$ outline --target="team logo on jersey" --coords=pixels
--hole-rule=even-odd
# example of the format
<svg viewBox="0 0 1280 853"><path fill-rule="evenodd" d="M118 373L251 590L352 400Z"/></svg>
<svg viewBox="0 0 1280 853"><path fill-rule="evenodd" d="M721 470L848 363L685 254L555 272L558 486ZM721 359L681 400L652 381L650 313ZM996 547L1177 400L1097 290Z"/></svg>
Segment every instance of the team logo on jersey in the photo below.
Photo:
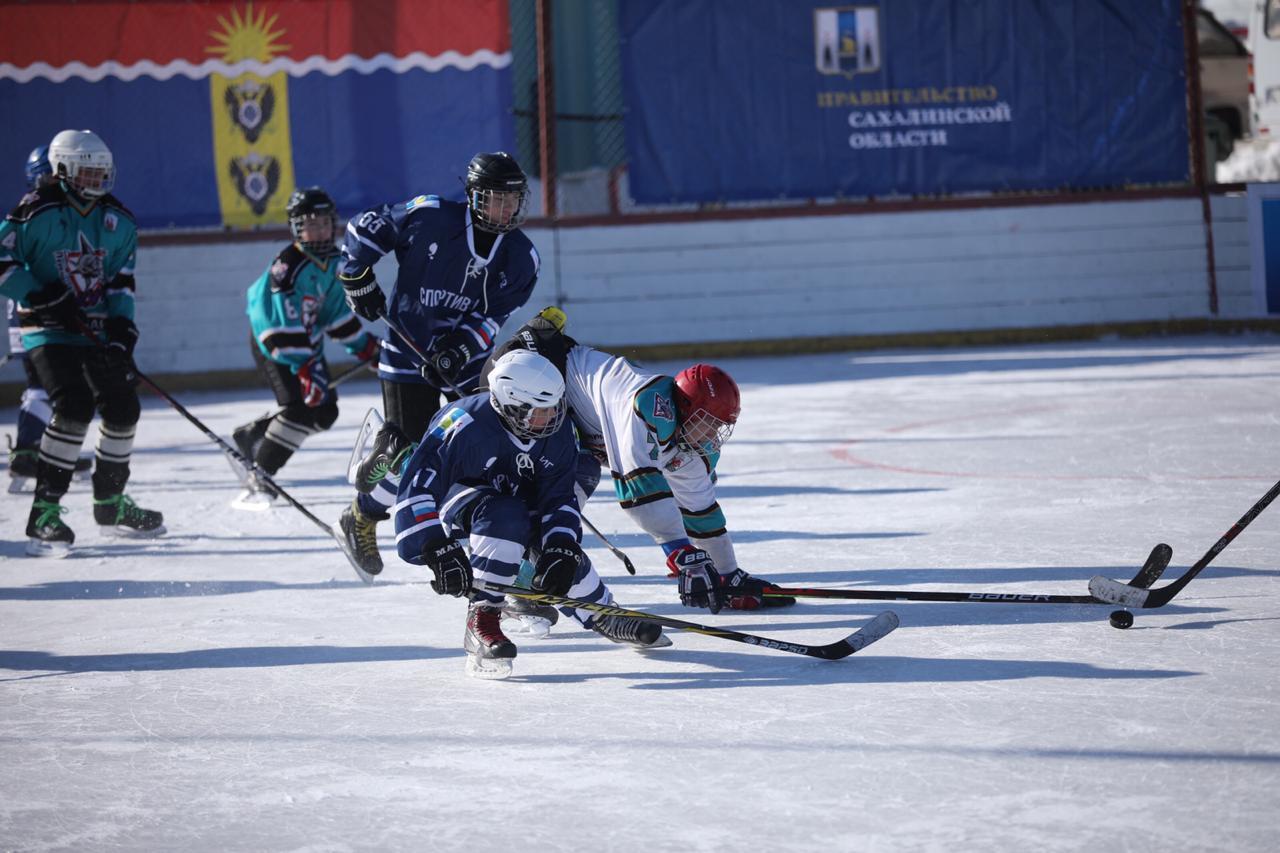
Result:
<svg viewBox="0 0 1280 853"><path fill-rule="evenodd" d="M106 213L104 216L103 223L105 230L112 233L116 231L118 226L118 217L113 213Z"/></svg>
<svg viewBox="0 0 1280 853"><path fill-rule="evenodd" d="M523 452L516 455L515 459L517 472L517 475L521 477L532 477L534 474L534 464L529 454Z"/></svg>
<svg viewBox="0 0 1280 853"><path fill-rule="evenodd" d="M315 327L318 315L319 307L319 301L315 296L307 295L301 299L302 324L307 331L309 336Z"/></svg>
<svg viewBox="0 0 1280 853"><path fill-rule="evenodd" d="M234 157L229 164L229 173L237 191L248 203L255 214L261 216L266 210L270 199L279 186L281 170L280 164L276 157L252 152L242 157Z"/></svg>
<svg viewBox="0 0 1280 853"><path fill-rule="evenodd" d="M433 260L438 250L438 243L432 242L428 247L428 261Z"/></svg>
<svg viewBox="0 0 1280 853"><path fill-rule="evenodd" d="M660 394L655 394L653 406L653 414L655 418L670 420L674 420L674 410L670 400Z"/></svg>
<svg viewBox="0 0 1280 853"><path fill-rule="evenodd" d="M59 250L54 253L55 262L62 280L77 293L83 295L93 293L89 300L81 299L81 305L86 308L97 304L101 297L101 293L106 253L104 249L95 248L81 231L78 235L78 248L74 250Z"/></svg>
<svg viewBox="0 0 1280 853"><path fill-rule="evenodd" d="M453 408L437 422L436 426L431 430L430 434L439 439L444 439L447 433L462 429L472 421L471 417L465 410L458 408Z"/></svg>
<svg viewBox="0 0 1280 853"><path fill-rule="evenodd" d="M508 284L508 280L505 271L500 271L499 276L499 289L505 289Z"/></svg>
<svg viewBox="0 0 1280 853"><path fill-rule="evenodd" d="M825 75L841 75L851 78L856 74L880 71L882 61L879 8L869 6L823 7L814 10L815 62L818 72Z"/></svg>
<svg viewBox="0 0 1280 853"><path fill-rule="evenodd" d="M247 77L240 83L227 87L224 94L224 103L229 112L233 124L240 129L250 144L256 141L274 112L275 98L272 86Z"/></svg>

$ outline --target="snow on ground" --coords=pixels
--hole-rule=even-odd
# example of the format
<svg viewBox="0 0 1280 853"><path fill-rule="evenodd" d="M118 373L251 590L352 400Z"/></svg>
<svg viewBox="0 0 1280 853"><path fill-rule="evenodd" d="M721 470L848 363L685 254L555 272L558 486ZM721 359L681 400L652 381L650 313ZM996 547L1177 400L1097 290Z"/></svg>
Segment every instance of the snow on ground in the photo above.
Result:
<svg viewBox="0 0 1280 853"><path fill-rule="evenodd" d="M287 505L259 515L229 509L235 483L219 450L159 399L146 400L131 494L166 513L170 535L154 542L105 541L92 527L86 483L67 498L80 547L64 562L21 557L28 496L0 495L5 530L0 559L0 848L23 850L818 850L1272 850L1280 797L1279 611L1280 507L1265 512L1165 609L1142 612L1128 632L1107 626L1108 606L895 602L903 627L866 651L834 664L681 632L670 650L642 655L562 624L547 640L522 645L512 680L486 683L463 676L461 602L432 595L423 570L396 564L389 531L384 530L385 580L365 588L322 532ZM723 458L720 494L746 568L781 583L851 588L1082 593L1094 573L1128 578L1159 540L1175 548L1169 578L1193 564L1278 478L1280 340L1262 337L1171 339L936 351L889 351L725 362L744 387L744 417ZM786 612L709 614L681 609L655 549L602 497L586 512L640 568L634 579L589 535L589 552L625 604L801 643L833 641L885 608L880 601L807 602ZM322 518L334 519L351 496L342 475L353 432L377 391L372 383L344 388L341 420L282 471L281 483ZM221 434L267 409L267 392L182 394L182 402Z"/></svg>

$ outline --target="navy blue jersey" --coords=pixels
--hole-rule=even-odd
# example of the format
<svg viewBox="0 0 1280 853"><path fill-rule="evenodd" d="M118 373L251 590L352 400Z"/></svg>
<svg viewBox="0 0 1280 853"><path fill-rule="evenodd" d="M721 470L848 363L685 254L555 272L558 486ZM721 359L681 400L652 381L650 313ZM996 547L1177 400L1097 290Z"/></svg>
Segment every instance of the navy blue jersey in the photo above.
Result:
<svg viewBox="0 0 1280 853"><path fill-rule="evenodd" d="M554 533L567 534L581 542L581 519L574 488L578 451L568 419L548 438L524 442L507 431L485 392L461 398L436 414L403 472L394 512L398 552L405 561L420 565L424 548L461 532L455 522L471 501L488 492L517 497L526 504L544 541Z"/></svg>
<svg viewBox="0 0 1280 853"><path fill-rule="evenodd" d="M357 276L393 250L400 267L388 300L388 314L424 352L432 353L437 336L460 329L470 333L475 341L473 357L459 374L459 389L474 389L479 372L490 352L502 323L531 298L541 261L529 238L518 230L498 235L487 258L476 254L469 208L464 204L425 194L405 202L369 210L352 219L347 226L340 272L345 278ZM393 333L388 335L378 372L383 380L426 384L417 371L418 361Z"/></svg>

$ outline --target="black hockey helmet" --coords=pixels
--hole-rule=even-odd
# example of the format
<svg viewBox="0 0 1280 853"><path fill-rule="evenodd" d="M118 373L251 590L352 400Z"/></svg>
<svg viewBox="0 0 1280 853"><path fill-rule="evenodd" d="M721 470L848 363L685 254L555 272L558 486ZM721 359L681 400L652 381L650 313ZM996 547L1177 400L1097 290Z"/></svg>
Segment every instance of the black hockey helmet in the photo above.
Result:
<svg viewBox="0 0 1280 853"><path fill-rule="evenodd" d="M295 240L303 249L313 253L326 253L333 249L337 228L337 213L335 201L321 187L308 187L295 190L287 201L286 210L291 232ZM302 237L302 230L307 221L327 220L330 226L328 239L304 241Z"/></svg>
<svg viewBox="0 0 1280 853"><path fill-rule="evenodd" d="M464 184L473 220L480 228L495 233L506 233L520 226L527 215L529 193L527 177L515 159L507 153L499 151L490 153L483 152L475 155L469 163Z"/></svg>

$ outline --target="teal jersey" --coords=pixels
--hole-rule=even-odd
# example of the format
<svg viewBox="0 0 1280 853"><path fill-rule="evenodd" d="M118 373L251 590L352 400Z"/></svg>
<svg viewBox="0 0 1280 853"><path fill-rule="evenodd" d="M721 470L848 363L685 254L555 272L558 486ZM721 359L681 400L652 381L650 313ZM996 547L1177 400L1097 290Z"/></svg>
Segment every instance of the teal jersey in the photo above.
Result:
<svg viewBox="0 0 1280 853"><path fill-rule="evenodd" d="M368 344L369 335L349 309L337 277L339 254L336 248L328 256L316 257L293 243L281 252L267 269L249 288L247 294L247 311L256 345L268 359L291 367L295 374L307 360L321 356L326 333L343 344L354 356Z"/></svg>
<svg viewBox="0 0 1280 853"><path fill-rule="evenodd" d="M29 193L0 225L0 293L16 301L23 345L29 350L50 343L90 347L93 342L74 332L44 329L29 309L27 298L34 291L60 281L73 292L95 331L101 339L104 321L110 317L134 318L134 269L136 261L137 231L132 213L110 194L86 203L68 193L59 183Z"/></svg>

